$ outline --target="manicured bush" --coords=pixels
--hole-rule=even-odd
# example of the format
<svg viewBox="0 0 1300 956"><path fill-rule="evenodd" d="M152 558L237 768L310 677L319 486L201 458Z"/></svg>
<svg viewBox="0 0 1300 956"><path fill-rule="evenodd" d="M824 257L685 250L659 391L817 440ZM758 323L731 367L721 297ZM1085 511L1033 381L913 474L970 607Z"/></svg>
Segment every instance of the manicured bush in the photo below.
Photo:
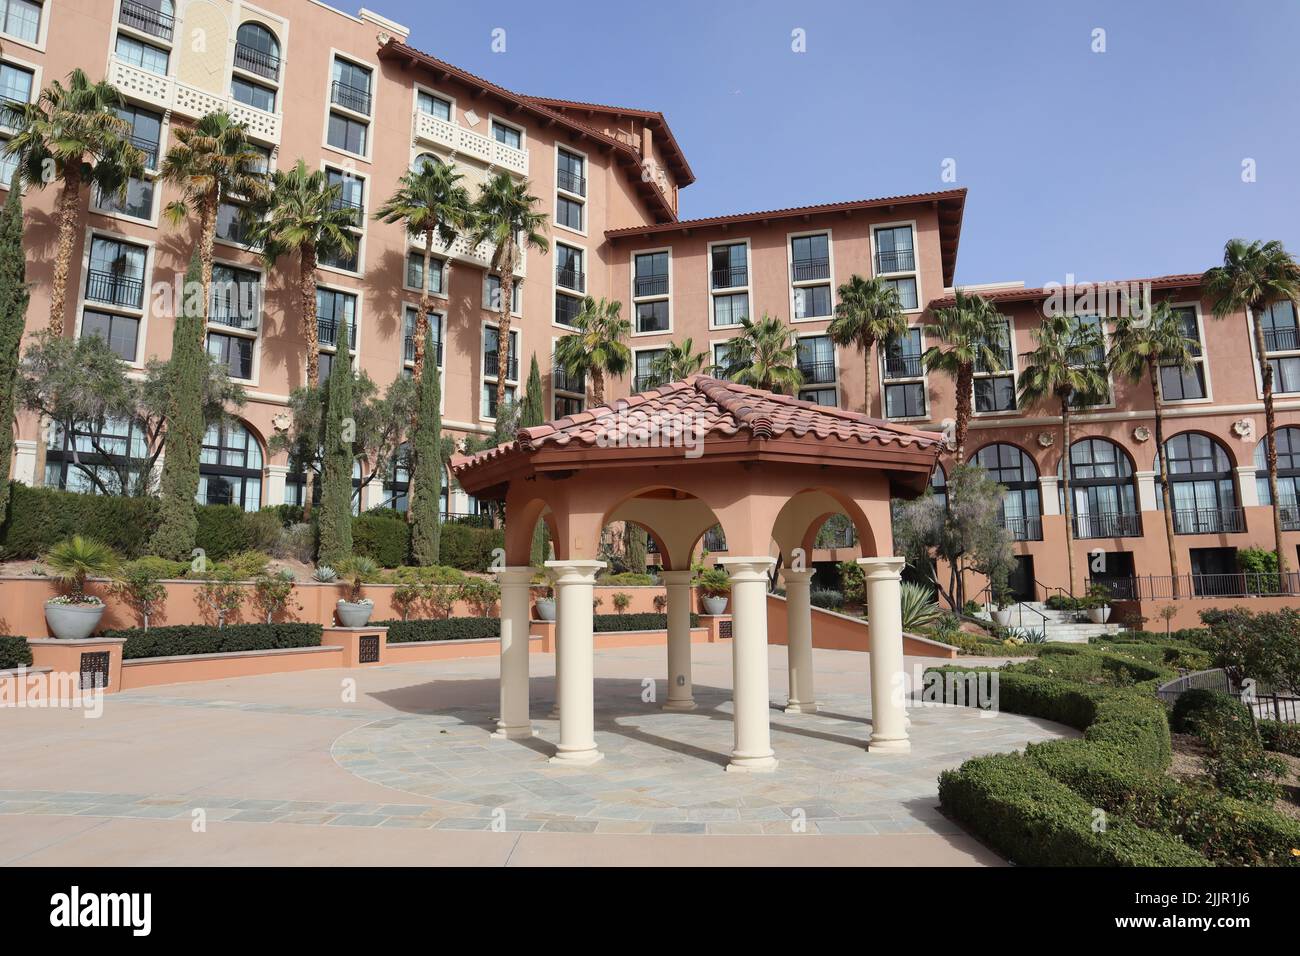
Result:
<svg viewBox="0 0 1300 956"><path fill-rule="evenodd" d="M33 657L26 637L0 636L0 669L7 669L31 666Z"/></svg>
<svg viewBox="0 0 1300 956"><path fill-rule="evenodd" d="M126 498L73 493L50 488L32 488L13 482L6 514L0 528L0 557L6 560L37 558L58 542L77 534L92 537L109 546L126 560L144 555L157 518L158 502L151 498Z"/></svg>
<svg viewBox="0 0 1300 956"><path fill-rule="evenodd" d="M1222 794L1250 802L1270 806L1281 796L1280 780L1286 775L1286 764L1265 750L1255 729L1252 717L1248 714L1239 714L1225 708L1213 710L1203 714L1197 723L1197 733L1207 747L1202 762L1206 775Z"/></svg>
<svg viewBox="0 0 1300 956"><path fill-rule="evenodd" d="M410 539L410 527L404 520L380 514L365 513L352 519L352 548L355 555L368 557L384 568L397 568L407 562Z"/></svg>
<svg viewBox="0 0 1300 956"><path fill-rule="evenodd" d="M865 596L864 569L854 561L840 561L836 566L840 585L839 589L842 593L846 601L858 604L863 603Z"/></svg>
<svg viewBox="0 0 1300 956"><path fill-rule="evenodd" d="M208 625L183 625L150 628L147 632L141 629L106 631L105 638L126 638L123 648L123 660L165 656L214 654L241 651L320 646L322 642L322 627L317 624L294 623L228 625L221 628Z"/></svg>
<svg viewBox="0 0 1300 956"><path fill-rule="evenodd" d="M809 599L812 606L830 610L839 610L845 604L845 595L841 591L833 589L817 589L810 591Z"/></svg>
<svg viewBox="0 0 1300 956"><path fill-rule="evenodd" d="M1300 758L1300 725L1269 720L1259 720L1257 725L1261 740L1265 748L1270 751Z"/></svg>
<svg viewBox="0 0 1300 956"><path fill-rule="evenodd" d="M388 628L387 642L398 643L495 638L500 635L500 620L495 617L464 617L444 619L426 619L406 621L395 620L372 622L375 626L383 626Z"/></svg>
<svg viewBox="0 0 1300 956"><path fill-rule="evenodd" d="M441 532L440 551L440 561L444 565L468 571L485 572L492 566L493 550L504 547L504 530L473 527L467 524L451 522L443 525Z"/></svg>
<svg viewBox="0 0 1300 956"><path fill-rule="evenodd" d="M600 633L627 631L667 630L667 615L647 612L630 614L593 614L593 632ZM690 618L692 628L699 625L699 616L693 613Z"/></svg>
<svg viewBox="0 0 1300 956"><path fill-rule="evenodd" d="M602 574L597 577L597 585L646 586L656 585L658 581L655 575L648 573L626 572L611 574Z"/></svg>
<svg viewBox="0 0 1300 956"><path fill-rule="evenodd" d="M197 508L198 526L196 536L196 547L202 550L209 562L220 562L233 555L252 549L254 537L246 520L246 513L237 505L204 505Z"/></svg>
<svg viewBox="0 0 1300 956"><path fill-rule="evenodd" d="M1196 689L1185 690L1176 700L1168 717L1171 730L1178 733L1199 733L1202 722L1208 715L1217 712L1227 713L1246 721L1250 719L1249 712L1245 706L1229 695L1208 689Z"/></svg>

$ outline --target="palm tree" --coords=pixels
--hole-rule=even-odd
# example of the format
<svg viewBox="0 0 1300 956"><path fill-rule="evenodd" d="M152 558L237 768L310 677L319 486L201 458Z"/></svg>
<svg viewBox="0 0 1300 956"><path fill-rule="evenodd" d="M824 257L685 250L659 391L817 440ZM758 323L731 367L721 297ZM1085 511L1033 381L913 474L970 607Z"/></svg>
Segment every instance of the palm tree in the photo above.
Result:
<svg viewBox="0 0 1300 956"><path fill-rule="evenodd" d="M793 333L780 318L765 314L755 322L747 317L742 319L742 331L728 343L726 364L722 371L725 377L742 384L783 394L796 394L803 381L803 376L798 367L798 345Z"/></svg>
<svg viewBox="0 0 1300 956"><path fill-rule="evenodd" d="M1 122L19 131L4 145L3 155L17 158L14 189L27 185L40 189L57 180L61 184L56 214L58 233L50 304L49 327L56 337L63 335L67 282L82 210L82 187L86 184L106 195L122 196L131 178L143 175L145 156L130 140L130 125L116 112L122 101L119 92L105 81L92 83L79 67L69 75L67 87L56 80L42 90L35 104L6 102Z"/></svg>
<svg viewBox="0 0 1300 956"><path fill-rule="evenodd" d="M531 247L543 253L549 251L549 242L542 233L547 221L545 214L534 211L540 199L528 193L529 185L527 179L516 181L508 172L502 171L483 184L472 211L472 241L475 246L485 242L493 244L492 270L500 279L500 292L498 340L501 345L498 349L497 408L505 407L511 312L515 282L514 271L518 263L521 247Z"/></svg>
<svg viewBox="0 0 1300 956"><path fill-rule="evenodd" d="M389 223L404 223L409 237L423 243L423 277L418 315L413 333L414 359L413 378L419 383L422 374L428 330L430 299L429 287L433 246L436 237L448 248L469 224L471 204L468 192L461 183L463 177L452 165L436 161L425 161L418 169L406 172L399 180L397 189L373 216L377 219Z"/></svg>
<svg viewBox="0 0 1300 956"><path fill-rule="evenodd" d="M1098 356L1105 347L1100 329L1070 314L1054 314L1043 319L1041 325L1032 331L1035 349L1026 356L1028 363L1020 375L1019 390L1021 404L1027 406L1045 398L1055 398L1059 403L1062 422L1062 454L1068 459L1071 441L1071 412L1074 401L1103 395L1108 387L1106 375ZM1062 467L1062 489L1065 505L1065 523L1070 594L1074 593L1074 575L1072 514L1073 510L1069 485L1069 467Z"/></svg>
<svg viewBox="0 0 1300 956"><path fill-rule="evenodd" d="M1179 313L1166 301L1161 301L1143 314L1122 316L1117 320L1108 355L1108 365L1113 372L1136 383L1145 377L1149 382L1153 400L1156 446L1161 451L1157 456L1158 480L1161 491L1174 598L1179 598L1178 572L1170 488L1167 477L1164 437L1164 420L1161 369L1165 367L1191 368L1197 341L1188 337Z"/></svg>
<svg viewBox="0 0 1300 956"><path fill-rule="evenodd" d="M693 339L688 337L680 343L671 342L651 361L650 370L657 383L665 383L680 380L702 371L708 359L708 351L695 352Z"/></svg>
<svg viewBox="0 0 1300 956"><path fill-rule="evenodd" d="M225 197L239 196L256 208L266 202L269 183L264 172L265 156L253 147L247 135L247 127L223 111L206 114L190 127L176 128L176 143L166 152L161 165L161 179L179 188L182 197L168 204L164 213L177 226L196 211L199 222L199 252L205 317L211 307L211 288L213 264L213 248L219 207Z"/></svg>
<svg viewBox="0 0 1300 956"><path fill-rule="evenodd" d="M945 373L955 380L956 395L955 454L957 465L965 462L965 446L972 409L974 373L977 367L989 371L1004 372L1004 357L994 345L1005 341L1006 321L993 304L980 295L968 295L956 289L953 305L932 312L933 321L924 325L924 335L945 342L947 347L932 346L925 351L922 361L927 371Z"/></svg>
<svg viewBox="0 0 1300 956"><path fill-rule="evenodd" d="M1202 285L1217 319L1248 310L1252 319L1255 349L1263 390L1266 432L1266 456L1269 488L1272 502L1275 544L1280 580L1287 581L1288 564L1283 546L1281 514L1277 478L1276 422L1273 392L1273 369L1266 357L1267 345L1261 320L1263 311L1271 304L1280 300L1300 301L1300 266L1279 240L1246 242L1235 238L1225 245L1223 265L1211 268L1202 277Z"/></svg>
<svg viewBox="0 0 1300 956"><path fill-rule="evenodd" d="M555 359L568 377L589 376L592 386L593 400L596 405L604 404L604 383L606 375L620 376L626 372L631 360L631 352L625 342L631 331L631 322L621 316L621 302L587 297L583 299L582 309L572 323L577 331L559 338L555 348Z"/></svg>
<svg viewBox="0 0 1300 956"><path fill-rule="evenodd" d="M837 291L839 301L835 308L835 316L828 328L828 333L835 344L843 347L855 346L862 350L865 376L864 409L870 415L872 395L872 352L874 346L906 332L907 322L902 312L897 291L880 278L865 279L854 273L847 283L840 285Z"/></svg>

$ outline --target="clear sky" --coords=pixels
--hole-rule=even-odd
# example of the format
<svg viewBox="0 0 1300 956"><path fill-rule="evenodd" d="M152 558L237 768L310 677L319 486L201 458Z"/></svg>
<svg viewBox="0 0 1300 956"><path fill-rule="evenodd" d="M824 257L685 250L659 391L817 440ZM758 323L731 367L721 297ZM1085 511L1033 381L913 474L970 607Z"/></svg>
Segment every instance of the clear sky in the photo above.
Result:
<svg viewBox="0 0 1300 956"><path fill-rule="evenodd" d="M955 160L955 185L969 187L956 279L962 284L1019 279L1036 286L1074 273L1080 281L1199 271L1217 262L1228 237L1279 239L1300 254L1300 70L1296 66L1300 21L1299 0L1140 0L880 2L656 0L652 2L367 0L367 6L412 28L412 45L519 92L664 111L698 178L680 195L683 218L951 188L941 177L944 159ZM505 29L505 52L491 50L493 28ZM792 52L793 30L805 30L806 53ZM1242 182L1245 159L1254 160L1256 182ZM1093 52L1096 29L1104 30L1105 52Z"/></svg>

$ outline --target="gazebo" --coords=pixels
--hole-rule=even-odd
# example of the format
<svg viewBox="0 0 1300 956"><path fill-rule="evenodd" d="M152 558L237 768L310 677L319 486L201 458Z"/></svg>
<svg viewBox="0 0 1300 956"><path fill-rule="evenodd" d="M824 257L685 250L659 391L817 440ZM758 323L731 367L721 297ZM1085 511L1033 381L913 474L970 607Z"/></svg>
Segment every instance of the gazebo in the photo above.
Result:
<svg viewBox="0 0 1300 956"><path fill-rule="evenodd" d="M593 587L604 564L598 557L602 528L613 521L643 526L656 544L667 594L667 710L693 709L690 632L692 557L704 532L720 524L728 552L716 562L728 572L731 583L734 743L727 770L766 771L778 765L770 742L767 599L769 575L780 559L786 588L789 685L787 714L816 712L813 678L809 556L820 527L832 515L845 515L858 532L869 612L872 729L868 750L909 750L902 694L903 650L900 601L901 558L893 556L889 500L922 494L938 459L941 435L700 375L519 432L514 441L450 462L457 480L469 494L506 505L505 566L497 571L501 588L500 711L495 737L515 739L533 736L529 702L530 552L537 521L547 523L556 556L545 564L554 583L557 613L556 696L560 727L554 762L582 766L602 759L594 738Z"/></svg>

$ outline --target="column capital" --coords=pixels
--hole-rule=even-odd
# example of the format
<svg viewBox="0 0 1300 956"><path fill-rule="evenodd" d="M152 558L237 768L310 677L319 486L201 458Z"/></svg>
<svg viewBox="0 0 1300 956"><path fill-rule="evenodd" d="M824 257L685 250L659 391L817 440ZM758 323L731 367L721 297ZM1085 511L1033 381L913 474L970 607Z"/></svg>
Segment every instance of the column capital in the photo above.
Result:
<svg viewBox="0 0 1300 956"><path fill-rule="evenodd" d="M496 569L493 572L501 586L528 586L537 570L530 566L509 566Z"/></svg>
<svg viewBox="0 0 1300 956"><path fill-rule="evenodd" d="M693 582L694 571L687 569L685 570L661 570L658 575L665 585L676 586L686 585L689 586Z"/></svg>
<svg viewBox="0 0 1300 956"><path fill-rule="evenodd" d="M857 559L857 564L863 567L865 577L872 580L900 579L906 560L902 557L891 556L887 557L865 557Z"/></svg>
<svg viewBox="0 0 1300 956"><path fill-rule="evenodd" d="M287 476L290 472L290 467L286 465L269 464L265 466L268 475L280 475Z"/></svg>
<svg viewBox="0 0 1300 956"><path fill-rule="evenodd" d="M730 578L733 582L737 581L766 580L768 572L776 565L776 559L768 556L759 556L751 557L738 556L732 557L719 558L716 564L726 570Z"/></svg>
<svg viewBox="0 0 1300 956"><path fill-rule="evenodd" d="M802 570L798 570L783 568L781 571L782 578L788 582L794 583L805 584L810 582L815 573L815 568L807 568Z"/></svg>
<svg viewBox="0 0 1300 956"><path fill-rule="evenodd" d="M593 559L577 559L575 560L549 560L543 563L556 584L594 584L596 575L607 566L605 561Z"/></svg>

